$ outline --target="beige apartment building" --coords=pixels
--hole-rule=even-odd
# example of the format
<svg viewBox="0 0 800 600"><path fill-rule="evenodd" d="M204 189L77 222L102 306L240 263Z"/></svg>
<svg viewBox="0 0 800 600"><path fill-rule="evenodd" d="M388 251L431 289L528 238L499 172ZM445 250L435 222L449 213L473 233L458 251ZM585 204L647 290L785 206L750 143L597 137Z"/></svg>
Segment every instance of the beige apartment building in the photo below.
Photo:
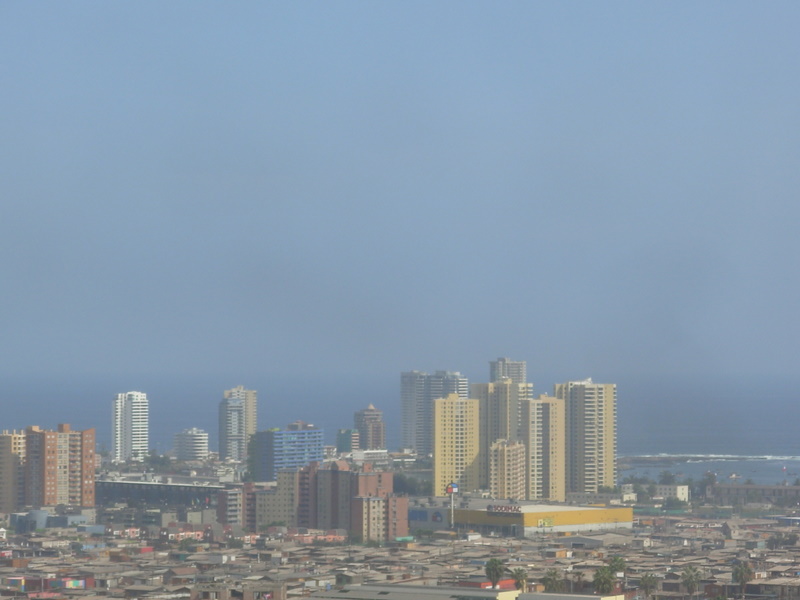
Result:
<svg viewBox="0 0 800 600"><path fill-rule="evenodd" d="M526 361L514 361L508 358L501 357L494 361L490 361L490 382L498 382L508 378L514 383L527 383L526 368Z"/></svg>
<svg viewBox="0 0 800 600"><path fill-rule="evenodd" d="M456 394L450 394L446 397L434 400L433 439L433 493L437 496L444 495L448 484L458 483L462 491L471 491L480 488L480 400L464 398Z"/></svg>
<svg viewBox="0 0 800 600"><path fill-rule="evenodd" d="M489 475L490 471L489 460L490 448L495 441L503 439L515 443L519 438L520 412L521 402L526 399L531 398L533 394L533 384L525 383L516 383L510 378L505 378L492 383L478 383L470 385L470 397L479 400L480 422L480 487L489 489Z"/></svg>
<svg viewBox="0 0 800 600"><path fill-rule="evenodd" d="M490 478L489 489L492 498L501 499L525 499L527 491L525 474L527 453L525 445L520 442L511 442L507 440L497 440L489 449L489 464Z"/></svg>
<svg viewBox="0 0 800 600"><path fill-rule="evenodd" d="M256 509L256 521L258 529L271 525L280 524L287 526L296 526L300 491L299 486L301 475L299 471L282 471L277 473L277 484L273 489L257 491L255 495Z"/></svg>
<svg viewBox="0 0 800 600"><path fill-rule="evenodd" d="M10 513L19 510L24 504L24 471L25 449L25 431L9 431L5 430L0 435L0 513Z"/></svg>
<svg viewBox="0 0 800 600"><path fill-rule="evenodd" d="M559 502L565 501L566 493L565 481L566 475L566 417L564 401L551 396L542 395L537 398L526 400L521 404L521 439L527 450L525 470L526 499L531 500L544 499Z"/></svg>
<svg viewBox="0 0 800 600"><path fill-rule="evenodd" d="M555 396L564 401L567 421L566 438L567 457L566 478L568 492L597 492L601 486L614 487L616 478L616 385L596 383L589 379L555 385Z"/></svg>

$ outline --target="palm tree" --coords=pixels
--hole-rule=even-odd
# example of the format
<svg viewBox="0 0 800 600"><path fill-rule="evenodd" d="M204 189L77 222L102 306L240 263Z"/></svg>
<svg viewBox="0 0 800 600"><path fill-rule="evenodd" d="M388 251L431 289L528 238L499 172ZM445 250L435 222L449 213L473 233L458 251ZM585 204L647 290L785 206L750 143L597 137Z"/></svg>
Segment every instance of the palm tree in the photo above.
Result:
<svg viewBox="0 0 800 600"><path fill-rule="evenodd" d="M544 576L540 582L545 586L545 592L559 592L563 591L563 584L559 570L555 568L551 568L546 571Z"/></svg>
<svg viewBox="0 0 800 600"><path fill-rule="evenodd" d="M608 594L613 591L615 582L616 580L615 573L608 565L597 569L595 572L593 580L595 591L600 594Z"/></svg>
<svg viewBox="0 0 800 600"><path fill-rule="evenodd" d="M485 573L492 585L492 589L495 589L502 576L505 571L505 567L503 561L496 558L492 558L485 564Z"/></svg>
<svg viewBox="0 0 800 600"><path fill-rule="evenodd" d="M650 573L646 573L641 576L639 586L644 594L646 599L657 589L658 583L658 578L654 574Z"/></svg>
<svg viewBox="0 0 800 600"><path fill-rule="evenodd" d="M734 583L739 584L742 600L744 600L747 583L753 578L754 573L748 562L740 562L733 568L732 577Z"/></svg>
<svg viewBox="0 0 800 600"><path fill-rule="evenodd" d="M617 555L610 558L608 562L608 566L615 575L620 572L624 573L626 566L624 558L618 555Z"/></svg>
<svg viewBox="0 0 800 600"><path fill-rule="evenodd" d="M516 568L512 570L507 569L509 572L514 582L515 588L522 591L523 593L527 592L527 585L528 575L526 570L522 568Z"/></svg>
<svg viewBox="0 0 800 600"><path fill-rule="evenodd" d="M683 570L681 574L681 579L690 596L693 596L697 591L701 576L701 575L697 568L692 565L688 565Z"/></svg>
<svg viewBox="0 0 800 600"><path fill-rule="evenodd" d="M580 571L573 570L572 575L575 586L575 590L579 593L582 591L583 587L584 572Z"/></svg>

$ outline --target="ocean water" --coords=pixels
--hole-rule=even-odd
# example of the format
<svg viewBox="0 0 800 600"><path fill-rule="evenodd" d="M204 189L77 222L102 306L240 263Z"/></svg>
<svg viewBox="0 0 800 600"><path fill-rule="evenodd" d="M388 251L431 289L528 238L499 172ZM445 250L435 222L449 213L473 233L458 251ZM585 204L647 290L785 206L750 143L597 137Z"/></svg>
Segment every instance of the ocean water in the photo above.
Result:
<svg viewBox="0 0 800 600"><path fill-rule="evenodd" d="M790 485L800 478L800 456L757 456L713 455L697 456L663 455L633 458L622 458L619 463L621 467L617 477L620 481L629 476L645 476L656 481L662 472L667 471L676 475L679 480L691 479L698 481L708 473L713 473L719 483L743 483L750 482L763 485Z"/></svg>

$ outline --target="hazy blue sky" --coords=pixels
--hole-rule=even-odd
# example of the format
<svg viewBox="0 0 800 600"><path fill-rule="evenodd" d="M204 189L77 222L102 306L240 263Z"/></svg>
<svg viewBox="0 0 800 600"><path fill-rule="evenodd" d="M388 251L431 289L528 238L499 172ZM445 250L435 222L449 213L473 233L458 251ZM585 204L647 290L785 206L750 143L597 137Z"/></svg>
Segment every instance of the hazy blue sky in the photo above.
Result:
<svg viewBox="0 0 800 600"><path fill-rule="evenodd" d="M4 406L20 401L20 382L102 377L110 386L85 394L110 414L111 393L144 387L136 381L218 376L226 387L304 376L383 377L394 394L401 370L462 369L474 382L487 379L487 361L500 355L525 360L540 392L555 381L587 377L620 383L620 405L646 413L648 388L670 379L798 384L800 205L800 5L795 2L553 2L109 3L0 3L0 261L2 332L0 370ZM773 406L798 413L796 396L775 398ZM307 390L314 402L329 402L318 381ZM223 384L210 392L212 420Z"/></svg>

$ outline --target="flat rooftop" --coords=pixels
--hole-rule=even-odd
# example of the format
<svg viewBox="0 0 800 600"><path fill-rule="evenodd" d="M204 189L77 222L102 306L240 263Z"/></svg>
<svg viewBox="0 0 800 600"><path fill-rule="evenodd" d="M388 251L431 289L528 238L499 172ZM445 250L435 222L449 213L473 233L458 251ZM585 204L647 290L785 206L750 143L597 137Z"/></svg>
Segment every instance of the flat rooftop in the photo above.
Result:
<svg viewBox="0 0 800 600"><path fill-rule="evenodd" d="M478 498L460 499L456 495L455 504L455 509L459 510L487 510L488 506L498 507L519 506L521 513L556 512L568 512L594 510L598 511L603 510L608 510L607 507L602 507L560 504L544 504L533 501L527 501L523 500L510 502L508 499L497 500ZM440 506L449 508L450 504L450 497L436 497L436 506ZM423 502L418 506L425 507L427 503ZM620 507L608 507L610 508L627 508L620 505ZM412 501L410 508L416 507ZM461 505L466 502L466 506Z"/></svg>

